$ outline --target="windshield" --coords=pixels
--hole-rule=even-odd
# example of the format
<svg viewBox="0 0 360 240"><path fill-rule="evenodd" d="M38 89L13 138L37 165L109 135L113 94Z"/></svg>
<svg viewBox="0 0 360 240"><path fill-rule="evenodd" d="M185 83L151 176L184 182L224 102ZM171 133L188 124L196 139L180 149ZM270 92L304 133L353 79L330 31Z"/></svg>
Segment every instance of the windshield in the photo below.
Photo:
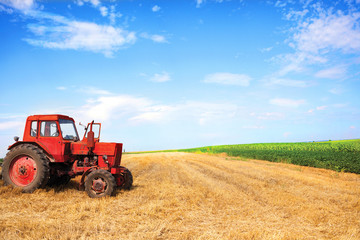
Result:
<svg viewBox="0 0 360 240"><path fill-rule="evenodd" d="M59 121L62 134L63 138L68 140L72 140L79 139L76 129L72 120L68 120L60 119Z"/></svg>

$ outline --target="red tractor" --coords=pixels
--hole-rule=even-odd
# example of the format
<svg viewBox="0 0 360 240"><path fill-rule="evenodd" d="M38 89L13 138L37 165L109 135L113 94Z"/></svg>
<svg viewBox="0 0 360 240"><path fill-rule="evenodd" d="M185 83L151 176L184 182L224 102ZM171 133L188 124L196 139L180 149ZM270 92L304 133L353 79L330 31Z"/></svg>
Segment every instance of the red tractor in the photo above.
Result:
<svg viewBox="0 0 360 240"><path fill-rule="evenodd" d="M72 177L73 178L77 175L82 175L79 188L86 191L90 197L95 198L112 195L117 187L125 189L130 189L133 182L132 174L127 168L120 166L122 153L122 143L106 143L100 142L100 136L101 124L93 121L86 126L84 137L80 140L74 123L74 119L68 116L62 115L34 115L27 118L26 124L24 132L23 141L19 141L18 137L13 138L17 141L8 148L9 151L4 159L2 167L2 176L5 184L20 188L25 192L32 192L36 189L42 187L68 183Z"/></svg>

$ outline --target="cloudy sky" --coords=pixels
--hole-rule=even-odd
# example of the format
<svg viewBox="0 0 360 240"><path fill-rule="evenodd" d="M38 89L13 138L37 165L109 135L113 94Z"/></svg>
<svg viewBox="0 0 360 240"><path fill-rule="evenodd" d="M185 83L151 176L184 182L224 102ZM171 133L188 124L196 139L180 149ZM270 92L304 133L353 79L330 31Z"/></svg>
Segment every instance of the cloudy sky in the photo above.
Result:
<svg viewBox="0 0 360 240"><path fill-rule="evenodd" d="M12 143L14 134L21 137L27 115L57 113L73 116L77 122L87 122L94 120L103 123L101 139L105 141L123 142L127 151L169 149L212 145L263 142L285 142L360 138L360 0L317 1L307 0L298 1L290 0L189 0L185 1L111 0L75 0L71 1L29 0L0 0L0 81L1 86L0 107L0 158L5 155L7 146Z"/></svg>

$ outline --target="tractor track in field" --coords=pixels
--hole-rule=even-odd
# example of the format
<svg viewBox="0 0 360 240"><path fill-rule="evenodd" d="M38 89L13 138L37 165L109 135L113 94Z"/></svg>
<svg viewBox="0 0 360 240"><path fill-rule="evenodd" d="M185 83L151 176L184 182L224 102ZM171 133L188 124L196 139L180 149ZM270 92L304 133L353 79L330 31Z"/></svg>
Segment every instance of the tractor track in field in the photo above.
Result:
<svg viewBox="0 0 360 240"><path fill-rule="evenodd" d="M360 239L360 175L292 165L255 160L244 161L224 156L214 156L202 154L178 153L147 153L123 155L123 165L132 171L134 178L134 186L130 191L118 190L116 196L103 199L89 199L84 192L77 191L74 179L68 185L55 189L49 188L37 190L32 194L24 194L5 186L0 180L0 225L4 226L0 231L0 239L26 238L31 239L47 238L56 239L112 239L121 237L123 239Z"/></svg>

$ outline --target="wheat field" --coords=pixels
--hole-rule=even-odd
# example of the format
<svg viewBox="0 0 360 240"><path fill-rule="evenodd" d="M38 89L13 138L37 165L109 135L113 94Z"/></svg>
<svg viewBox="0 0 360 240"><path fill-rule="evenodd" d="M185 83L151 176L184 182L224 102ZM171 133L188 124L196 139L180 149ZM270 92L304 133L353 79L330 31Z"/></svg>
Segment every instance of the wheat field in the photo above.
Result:
<svg viewBox="0 0 360 240"><path fill-rule="evenodd" d="M83 192L77 190L77 179L73 180L66 186L36 190L33 194L24 194L0 182L0 239L360 239L360 175L298 166L287 164L200 154L182 153L148 153L123 156L123 165L132 171L134 178L134 186L130 191L118 190L115 196L102 199L91 199Z"/></svg>

